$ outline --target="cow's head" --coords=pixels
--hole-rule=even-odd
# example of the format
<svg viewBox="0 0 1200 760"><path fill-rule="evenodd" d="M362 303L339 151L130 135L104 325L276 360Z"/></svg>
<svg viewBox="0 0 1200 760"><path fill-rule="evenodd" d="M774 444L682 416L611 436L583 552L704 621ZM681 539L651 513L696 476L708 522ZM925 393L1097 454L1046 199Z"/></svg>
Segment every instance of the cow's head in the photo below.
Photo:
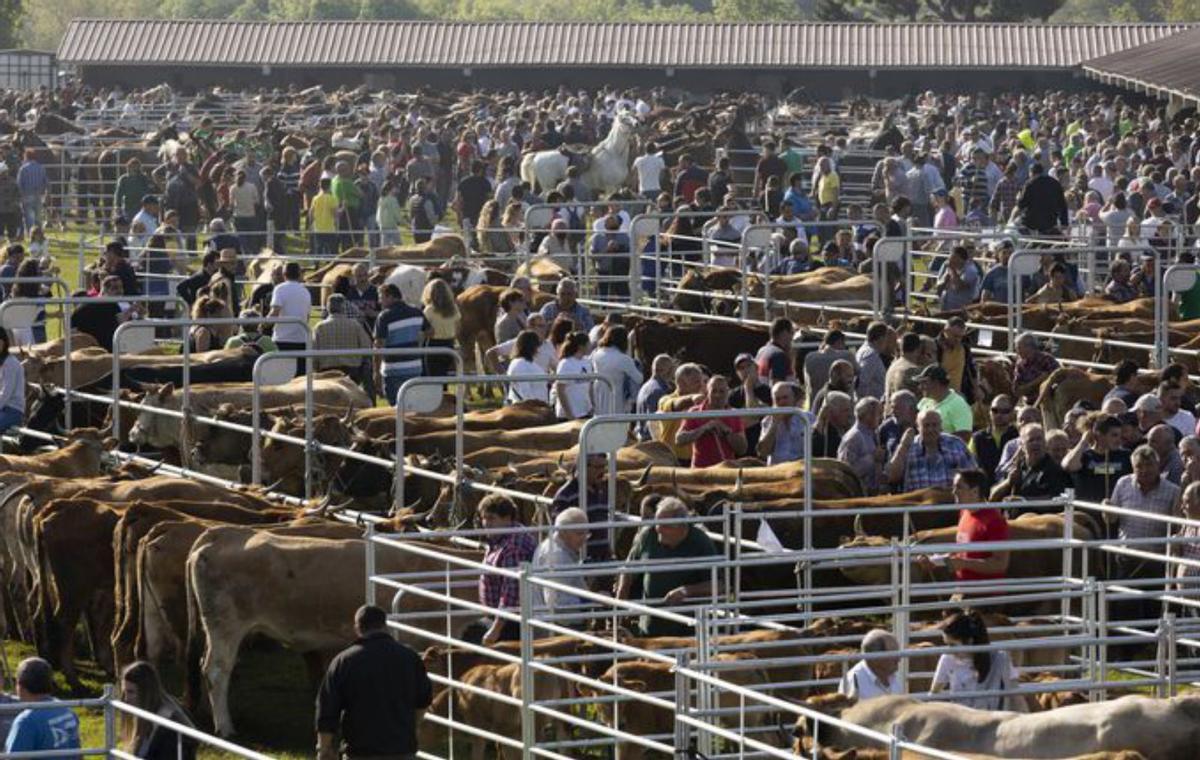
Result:
<svg viewBox="0 0 1200 760"><path fill-rule="evenodd" d="M129 431L129 439L134 445L162 449L178 446L180 438L180 421L176 418L143 409L138 412L136 421ZM173 399L175 388L173 382L158 386L148 386L142 402L146 407L158 409L178 409L179 404Z"/></svg>
<svg viewBox="0 0 1200 760"><path fill-rule="evenodd" d="M850 746L861 743L859 736L845 737L839 729L810 715L801 715L796 718L793 730L793 734L798 746L811 748L813 743L825 746ZM840 718L843 712L857 702L854 698L835 693L811 696L804 700L803 706L821 715ZM844 741L847 737L852 741Z"/></svg>

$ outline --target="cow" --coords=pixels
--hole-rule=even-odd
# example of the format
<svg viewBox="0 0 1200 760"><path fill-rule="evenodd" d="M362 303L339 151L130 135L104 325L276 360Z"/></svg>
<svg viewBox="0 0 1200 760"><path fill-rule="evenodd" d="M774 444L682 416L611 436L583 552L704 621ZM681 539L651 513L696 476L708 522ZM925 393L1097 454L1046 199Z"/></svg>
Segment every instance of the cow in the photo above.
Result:
<svg viewBox="0 0 1200 760"><path fill-rule="evenodd" d="M623 698L617 702L603 701L596 705L602 722L626 732L671 745L675 719L675 711L629 699ZM632 660L614 664L596 680L626 689L656 695L659 699L674 703L675 683L674 664L657 661ZM729 690L718 689L715 707L735 713L719 720L720 724L728 728L756 728L775 724L771 713L758 710L740 711L747 707L754 707L752 700L746 700ZM719 678L737 686L756 687L771 681L765 668L757 664L757 656L743 653L720 653L711 659L718 663L743 662L743 667L723 668L715 672ZM642 745L630 742L619 742L615 757L619 760L641 760L649 755ZM606 690L582 684L579 691L586 696L601 697L611 694Z"/></svg>
<svg viewBox="0 0 1200 760"><path fill-rule="evenodd" d="M115 623L111 641L117 670L134 659L141 615L141 607L144 601L139 584L138 557L143 538L157 525L163 522L192 520L200 524L215 525L222 522L236 524L267 524L283 522L295 518L294 510L282 508L278 509L249 510L239 506L212 501L193 502L187 500L161 503L134 502L127 507L113 529L111 539L114 562L114 594L116 602ZM179 560L180 587L182 587L182 567L186 555ZM185 620L187 615L181 615L179 620Z"/></svg>
<svg viewBox="0 0 1200 760"><path fill-rule="evenodd" d="M1061 547L1014 552L1006 576L1012 578L1034 578L1061 577L1064 571L1062 564L1063 556ZM1063 538L1065 531L1064 515L1027 513L1008 521L1009 541L1043 541ZM852 582L868 585L888 585L892 583L889 564L845 566L841 572ZM910 537L911 546L955 544L958 529L954 525L917 531ZM1104 537L1104 531L1088 514L1076 514L1072 535L1078 540L1093 540ZM1006 612L1026 614L1049 613L1058 609L1058 602L1015 602L1006 606ZM859 533L852 539L843 542L840 547L850 549L870 546L887 547L895 534L884 536ZM914 562L911 571L914 582L938 582L946 579L930 576L922 566ZM943 512L949 516L955 513Z"/></svg>
<svg viewBox="0 0 1200 760"><path fill-rule="evenodd" d="M467 431L463 433L463 452L468 453L494 446L503 446L518 449L527 449L557 452L565 450L578 442L583 421L569 421L556 424L517 430ZM405 452L430 456L436 453L454 452L456 434L453 430L432 432L411 437L405 436Z"/></svg>
<svg viewBox="0 0 1200 760"><path fill-rule="evenodd" d="M643 319L634 324L630 334L631 354L645 367L650 367L656 355L665 353L674 356L679 362L694 362L718 373L725 372L739 353L754 353L769 341L768 330L727 322L707 322L673 323L660 320Z"/></svg>
<svg viewBox="0 0 1200 760"><path fill-rule="evenodd" d="M313 402L342 409L368 407L372 405L364 390L340 372L324 372L313 376ZM136 445L153 447L158 449L179 448L182 427L178 418L143 410L130 430L130 440ZM200 385L192 387L190 401L193 411L206 415L226 402L245 409L251 409L255 386L249 383L219 385ZM306 378L302 376L282 385L261 387L259 391L263 407L305 404ZM182 404L182 393L177 393L173 382L161 386L148 388L144 403L149 407L179 411Z"/></svg>
<svg viewBox="0 0 1200 760"><path fill-rule="evenodd" d="M483 284L470 287L455 297L461 317L458 329L458 342L465 366L470 369L478 366L477 355L481 357L489 349L495 345L495 336L494 329L501 296L507 288L503 286ZM538 308L555 298L549 294L537 292L534 295L534 303L529 305L532 310Z"/></svg>
<svg viewBox="0 0 1200 760"><path fill-rule="evenodd" d="M91 478L101 474L103 459L109 444L114 443L111 439L105 440L103 433L91 428L82 428L74 431L67 436L69 442L66 446L49 452L22 456L0 455L0 472L11 472L60 478Z"/></svg>
<svg viewBox="0 0 1200 760"><path fill-rule="evenodd" d="M261 633L301 652L321 654L340 649L354 639L352 620L365 586L365 541L278 534L245 527L212 528L198 538L186 562L188 618L187 658L188 666L188 692L196 709L202 679L207 687L215 732L221 736L232 736L235 727L229 709L229 684L241 642L252 633ZM416 626L436 625L440 633L445 630L445 619L422 619L423 614L444 612L445 604L423 597L382 595L376 600L407 617L405 623ZM438 572L447 563L413 554L385 550L377 553L377 572ZM438 552L478 562L482 557L481 552L437 546ZM455 597L477 603L477 589L473 586L452 588ZM448 635L459 636L469 623L458 616ZM414 643L414 636L401 636L408 643Z"/></svg>
<svg viewBox="0 0 1200 760"><path fill-rule="evenodd" d="M1200 697L1190 695L1168 699L1128 696L1106 702L1080 704L1034 714L977 710L949 702L921 702L906 696L885 696L863 701L842 710L840 720L890 735L896 725L908 741L950 752L976 753L1004 758L1059 758L1086 753L1140 752L1147 760L1175 760L1193 755L1200 738ZM833 724L822 724L819 738L822 745L848 747L866 743L860 737ZM809 735L807 717L798 721L797 731Z"/></svg>

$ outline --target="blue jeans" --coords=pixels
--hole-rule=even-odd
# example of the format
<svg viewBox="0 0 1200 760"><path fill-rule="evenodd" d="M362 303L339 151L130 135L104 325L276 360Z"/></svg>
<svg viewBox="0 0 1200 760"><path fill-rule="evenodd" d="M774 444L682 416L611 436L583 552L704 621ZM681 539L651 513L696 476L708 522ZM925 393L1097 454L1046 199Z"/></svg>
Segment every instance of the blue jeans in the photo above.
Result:
<svg viewBox="0 0 1200 760"><path fill-rule="evenodd" d="M15 426L23 424L24 420L24 413L11 407L4 407L0 412L0 434Z"/></svg>
<svg viewBox="0 0 1200 760"><path fill-rule="evenodd" d="M28 235L32 228L41 224L43 200L41 196L31 196L21 198L21 208L25 234Z"/></svg>

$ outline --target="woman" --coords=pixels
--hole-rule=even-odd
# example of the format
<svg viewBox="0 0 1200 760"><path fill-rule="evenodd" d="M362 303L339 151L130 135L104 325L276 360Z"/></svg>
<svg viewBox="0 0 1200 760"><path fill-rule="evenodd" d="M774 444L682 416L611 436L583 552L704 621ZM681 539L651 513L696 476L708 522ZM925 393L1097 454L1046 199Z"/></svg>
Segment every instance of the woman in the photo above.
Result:
<svg viewBox="0 0 1200 760"><path fill-rule="evenodd" d="M609 379L612 384L612 391L605 383L596 383L593 393L595 408L601 415L613 412L618 414L630 412L643 379L643 374L629 354L628 335L626 328L622 326L611 326L604 333L591 357L592 366L596 373ZM616 395L615 405L612 402L612 392Z"/></svg>
<svg viewBox="0 0 1200 760"><path fill-rule="evenodd" d="M573 320L563 315L559 315L552 324L548 333L548 341L557 355L561 347L567 339L575 330L575 325Z"/></svg>
<svg viewBox="0 0 1200 760"><path fill-rule="evenodd" d="M1068 277L1069 272L1065 263L1055 261L1051 266L1049 281L1027 299L1025 303L1038 304L1056 304L1077 300L1079 296Z"/></svg>
<svg viewBox="0 0 1200 760"><path fill-rule="evenodd" d="M9 429L24 422L25 402L25 375L23 367L16 357L9 350L12 341L6 329L0 329L0 433L4 433Z"/></svg>
<svg viewBox="0 0 1200 760"><path fill-rule="evenodd" d="M428 343L428 347L454 348L461 318L453 292L446 281L439 279L432 279L425 287L422 297L424 315L432 327ZM431 376L440 377L454 375L455 363L451 358L444 356L428 356L427 361L428 372Z"/></svg>
<svg viewBox="0 0 1200 760"><path fill-rule="evenodd" d="M591 416L593 409L592 392L590 388L593 384L587 381L559 381L554 384L553 392L556 414L559 419L571 420ZM576 331L572 333L559 348L559 359L556 369L557 375L584 374L592 372L592 366L586 357L590 342L586 333Z"/></svg>
<svg viewBox="0 0 1200 760"><path fill-rule="evenodd" d="M1025 700L1019 695L1012 693L1019 679L1008 652L992 650L940 655L931 687L931 694L987 691L994 694L951 700L961 705L982 710L994 710L1005 709L1017 712L1026 712ZM965 609L954 613L940 624L945 647L971 647L988 646L990 642L986 625L982 617L977 611Z"/></svg>
<svg viewBox="0 0 1200 760"><path fill-rule="evenodd" d="M519 250L523 247L525 235L524 222L524 207L519 201L512 201L506 206L501 222L501 226L508 239L508 244L511 251Z"/></svg>
<svg viewBox="0 0 1200 760"><path fill-rule="evenodd" d="M121 696L122 700L142 710L190 728L194 727L186 712L164 691L158 674L152 664L144 661L136 661L125 668L121 675ZM195 760L197 742L170 729L140 718L128 717L124 723L123 747L126 752L148 760Z"/></svg>
<svg viewBox="0 0 1200 760"><path fill-rule="evenodd" d="M221 348L225 343L218 334L214 326L197 324L192 326L189 331L188 337L190 345L190 353L201 353ZM225 309L225 303L211 296L201 296L194 304L191 315L193 320L211 319L221 317Z"/></svg>
<svg viewBox="0 0 1200 760"><path fill-rule="evenodd" d="M530 330L524 330L517 336L506 374L513 378L525 375L545 375L545 371L534 362L541 340L537 334ZM549 405L548 383L541 380L510 383L506 399L509 404L527 400L536 400Z"/></svg>
<svg viewBox="0 0 1200 760"><path fill-rule="evenodd" d="M230 195L234 224L241 242L243 252L247 255L258 254L257 239L258 221L261 204L260 194L257 186L249 180L245 170L238 170L235 175L235 180Z"/></svg>
<svg viewBox="0 0 1200 760"><path fill-rule="evenodd" d="M44 342L46 338L45 313L44 309L40 309L32 325L26 328L14 328L12 332L13 344L17 346L27 345ZM49 296L51 292L49 285L31 282L17 282L13 290L15 298L41 298ZM44 276L38 259L30 258L23 261L17 271L17 278L38 278Z"/></svg>
<svg viewBox="0 0 1200 760"><path fill-rule="evenodd" d="M380 240L382 247L401 245L401 205L398 192L399 187L395 180L390 179L384 182L376 211L376 219L380 232Z"/></svg>
<svg viewBox="0 0 1200 760"><path fill-rule="evenodd" d="M951 231L958 229L958 215L955 200L944 189L931 194L932 205L936 208L933 225L935 229Z"/></svg>

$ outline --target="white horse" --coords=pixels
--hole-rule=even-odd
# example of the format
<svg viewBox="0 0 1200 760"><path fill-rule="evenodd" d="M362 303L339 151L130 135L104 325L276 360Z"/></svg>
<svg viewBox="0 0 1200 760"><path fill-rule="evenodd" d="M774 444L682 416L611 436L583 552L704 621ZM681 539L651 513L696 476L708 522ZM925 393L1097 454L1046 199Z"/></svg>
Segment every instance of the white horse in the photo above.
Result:
<svg viewBox="0 0 1200 760"><path fill-rule="evenodd" d="M590 150L590 165L583 171L581 179L593 193L610 193L624 185L629 173L631 144L637 125L635 117L630 112L622 112L615 117L609 133L603 141ZM523 180L546 191L552 189L566 177L569 159L558 150L547 150L525 155L521 163L520 173Z"/></svg>

